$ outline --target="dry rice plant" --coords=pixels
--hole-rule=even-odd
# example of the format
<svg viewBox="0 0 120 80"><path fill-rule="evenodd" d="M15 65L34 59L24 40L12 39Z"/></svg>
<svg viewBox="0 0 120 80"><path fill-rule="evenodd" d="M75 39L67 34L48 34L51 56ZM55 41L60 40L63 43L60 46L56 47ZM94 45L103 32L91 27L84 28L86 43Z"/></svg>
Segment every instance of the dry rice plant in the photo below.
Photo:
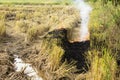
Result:
<svg viewBox="0 0 120 80"><path fill-rule="evenodd" d="M19 20L21 21L16 21L15 31L18 32L26 33L28 28L29 28L29 25L27 24L28 23L23 20Z"/></svg>
<svg viewBox="0 0 120 80"><path fill-rule="evenodd" d="M77 70L76 69L74 65L74 63L68 64L67 65L65 61L65 63L61 63L61 59L64 52L63 49L56 44L57 42L57 40L52 40L48 41L50 40L46 41L46 40L42 42L45 43L41 46L41 50L38 55L34 58L33 63L34 67L38 70L39 74L43 79L48 80L57 80L62 79L66 78L64 79L69 79L74 80L75 78L75 74L73 73Z"/></svg>
<svg viewBox="0 0 120 80"><path fill-rule="evenodd" d="M4 78L6 78L10 73L14 71L13 68L13 62L12 64L13 58L9 55L7 55L9 54L4 51L0 51L0 80L4 80Z"/></svg>
<svg viewBox="0 0 120 80"><path fill-rule="evenodd" d="M94 50L91 52L89 52L89 57L91 60L90 59L91 64L90 71L86 79L89 80L117 80L115 79L116 77L115 73L116 75L117 66L116 61L114 57L115 56L112 56L110 51L105 49L103 49L102 52L101 52Z"/></svg>
<svg viewBox="0 0 120 80"><path fill-rule="evenodd" d="M4 79L6 80L31 80L30 77L28 77L25 73L24 75L24 71L22 72L12 72L12 73L8 75L9 76Z"/></svg>
<svg viewBox="0 0 120 80"><path fill-rule="evenodd" d="M3 36L7 35L6 34L6 27L4 21L0 21L0 37Z"/></svg>

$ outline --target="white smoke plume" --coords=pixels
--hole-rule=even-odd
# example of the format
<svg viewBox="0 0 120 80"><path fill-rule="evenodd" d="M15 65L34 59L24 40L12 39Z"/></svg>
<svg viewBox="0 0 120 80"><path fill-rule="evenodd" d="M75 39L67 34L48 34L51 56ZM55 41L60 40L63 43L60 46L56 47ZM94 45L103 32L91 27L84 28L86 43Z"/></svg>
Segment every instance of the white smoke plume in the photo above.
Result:
<svg viewBox="0 0 120 80"><path fill-rule="evenodd" d="M34 71L36 70L32 68L31 64L25 63L23 62L21 58L20 58L16 55L14 55L15 59L15 62L14 63L16 72L19 72L24 70L24 74L29 75L27 76L31 77L31 80L44 80L42 78L37 75L37 71Z"/></svg>
<svg viewBox="0 0 120 80"><path fill-rule="evenodd" d="M74 0L74 3L78 10L79 8L80 12L81 22L80 35L80 41L85 41L86 40L86 36L89 36L88 24L89 20L89 14L92 10L91 6L88 4L83 0Z"/></svg>

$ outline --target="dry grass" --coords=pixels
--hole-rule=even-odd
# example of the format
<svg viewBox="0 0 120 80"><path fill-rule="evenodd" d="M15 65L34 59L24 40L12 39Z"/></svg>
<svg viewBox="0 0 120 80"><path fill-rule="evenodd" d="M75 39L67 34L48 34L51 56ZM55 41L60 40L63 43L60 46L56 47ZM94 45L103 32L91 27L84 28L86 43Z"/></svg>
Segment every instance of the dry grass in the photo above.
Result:
<svg viewBox="0 0 120 80"><path fill-rule="evenodd" d="M56 80L56 79L58 80L63 78L68 79L74 80L75 79L75 75L73 74L76 70L75 66L74 65L73 67L74 63L69 64L63 63L61 63L61 58L64 52L62 48L55 43L57 43L56 41L58 40L51 40L49 41L45 40L41 47L41 51L39 53L33 60L34 60L33 63L34 67L39 71L39 74L43 79L48 80ZM52 41L52 45L51 43Z"/></svg>
<svg viewBox="0 0 120 80"><path fill-rule="evenodd" d="M39 29L36 28L38 27L33 26L35 27L33 27L29 29L28 28L26 41L31 41L37 38L39 34Z"/></svg>
<svg viewBox="0 0 120 80"><path fill-rule="evenodd" d="M42 4L46 5L44 4L54 5L52 4L57 5L63 4L61 5L67 5L72 4L72 0L58 0L60 1L56 0L48 0L50 1L42 0L33 0L35 1L25 0L18 1L16 0L9 0L11 1L7 0L3 0L5 1L0 1L1 4Z"/></svg>
<svg viewBox="0 0 120 80"><path fill-rule="evenodd" d="M0 21L0 37L2 37L6 35L6 29L5 22L4 21Z"/></svg>
<svg viewBox="0 0 120 80"><path fill-rule="evenodd" d="M75 24L73 24L78 18L77 16L79 15L77 10L70 6L45 6L32 6L34 7L28 6L22 6L22 9L20 5L16 6L6 6L2 5L0 8L1 12L0 13L1 14L3 15L3 11L4 13L5 18L1 18L6 22L6 27L8 35L12 37L13 41L14 40L14 36L18 43L15 41L12 42L18 45L20 44L20 49L19 48L19 46L10 49L14 50L16 50L12 52L18 53L20 52L21 57L23 55L21 54L29 55L28 57L24 57L22 58L27 58L28 62L30 62L34 64L33 67L34 67L39 71L39 75L46 79L47 80L51 80L63 78L70 78L74 80L75 79L75 75L73 75L74 71L76 71L76 70L72 62L71 64L61 63L61 58L64 52L64 51L60 46L61 42L59 41L61 40L49 38L52 39L51 41L47 40L47 42L43 42L40 38L44 36L50 32L56 29L65 28L70 28ZM28 41L33 41L35 40L41 43L36 43L38 44L42 43L43 45L44 46L40 47L39 51L37 50L39 53L40 54L32 52L31 55L28 49L27 52L22 51L22 49L24 49L26 45L24 43L21 38L25 38ZM3 74L3 79L9 79L14 80L15 78L19 80L29 80L29 78L24 75L23 72L15 73L13 67L12 68L13 71L9 72L10 71L5 71L10 74ZM11 44L11 42L6 40L6 42ZM48 36L50 37L54 36L52 34ZM34 46L34 42L30 44L33 44ZM15 44L11 45L14 46L14 45ZM18 50L20 50L20 51L16 51ZM7 59L8 61L10 60L8 59ZM18 48L17 50L15 49ZM10 64L9 66L11 67ZM28 45L30 45L29 43ZM7 47L9 47L8 45ZM16 15L13 15L14 14ZM6 17L7 16L9 17ZM23 34L25 35L22 35ZM3 62L3 59L2 60Z"/></svg>
<svg viewBox="0 0 120 80"><path fill-rule="evenodd" d="M13 67L12 60L13 60L12 57L9 56L8 53L7 53L3 51L1 51L0 54L0 72L1 70L0 75L0 79L5 79L3 78L7 77L8 74L13 71Z"/></svg>
<svg viewBox="0 0 120 80"><path fill-rule="evenodd" d="M49 38L46 42L46 39L45 42L40 39L40 42L43 44L42 47L40 47L40 49L34 52L30 53L29 50L26 52L22 51L20 52L21 54L19 55L25 54L23 55L28 55L27 57L23 57L23 58L27 58L28 62L31 62L35 68L39 71L39 75L43 77L45 80L66 79L68 78L74 80L76 75L74 73L76 70L74 64L74 63L69 64L65 63L61 63L61 58L64 53L64 51L61 47L60 44L62 43L57 38L53 39L51 38L53 35L54 34L48 35L47 34L50 32L56 29L65 28L71 28L76 25L76 23L74 24L79 18L78 19L79 13L77 10L70 6L51 6L47 5L49 6L40 6L36 7L36 6L31 7L33 8L25 6L22 8L19 6L15 8L13 6L9 6L9 9L7 6L1 7L4 11L7 8L10 13L14 13L12 12L13 10L16 14L16 16L13 21L8 19L6 23L11 26L7 26L7 28L9 27L14 28L14 31L12 32L17 32L17 34L15 33L13 34L17 36L19 34L24 34L25 36L26 41L34 41L34 40L39 41L39 38L46 36L50 38L51 40L49 42ZM17 74L17 79L24 79L26 80L28 78L21 72L19 73L12 73L6 78L15 79ZM38 51L40 53L35 53ZM32 43L34 46L34 42ZM5 13L9 14L6 12L5 12ZM11 16L8 17L11 18ZM39 44L40 45L38 42L37 45ZM39 46L37 47L38 49L39 47ZM20 77L24 76L23 77L23 78ZM57 35L56 33L55 35Z"/></svg>
<svg viewBox="0 0 120 80"><path fill-rule="evenodd" d="M25 72L12 72L14 73L10 73L5 79L6 80L31 80L30 77L29 77L25 74L23 73Z"/></svg>
<svg viewBox="0 0 120 80"><path fill-rule="evenodd" d="M1 70L0 75L0 80L29 80L31 79L27 77L22 71L20 72L15 72L14 67L14 59L13 55L5 51L0 51L0 72Z"/></svg>
<svg viewBox="0 0 120 80"><path fill-rule="evenodd" d="M16 21L15 31L17 32L26 33L28 28L29 28L29 27L28 23L23 20L19 20L21 21Z"/></svg>
<svg viewBox="0 0 120 80"><path fill-rule="evenodd" d="M80 20L79 15L79 11L74 8L75 7L69 6L58 6L60 5L56 6L57 5L53 6L51 5L45 6L47 5L41 6L35 6L31 7L29 6L25 6L21 8L21 6L20 5L16 7L16 6L12 5L14 6L7 6L3 5L1 8L2 12L0 12L2 15L4 11L4 14L6 22L11 22L11 24L7 23L12 27L10 28L14 28L14 32L17 32L19 34L23 34L23 32L25 36L25 40L28 41L32 41L39 37L39 38L44 37L47 33L56 29L67 28L71 29L74 25L75 27L77 23L75 23L79 21L77 20Z"/></svg>
<svg viewBox="0 0 120 80"><path fill-rule="evenodd" d="M27 29L27 33L25 34L27 34L26 39L26 41L32 41L38 38L41 38L45 36L49 31L49 28L51 28L45 25L36 25L34 26L33 26Z"/></svg>
<svg viewBox="0 0 120 80"><path fill-rule="evenodd" d="M103 47L107 46L102 43L106 38L106 31L104 34L104 30L109 30L104 26L108 26L112 25L107 23L111 23L111 19L109 19L105 18L105 20L109 20L103 25L103 20L104 18L102 14L102 11L97 11L100 9L94 9L97 10L92 12L95 13L91 16L92 18L90 26L91 30L91 38L92 42L91 49L88 56L91 64L90 69L87 74L75 74L76 69L74 65L74 62L70 64L65 63L61 63L61 58L64 53L64 51L61 47L61 40L56 38L51 37L54 35L47 35L48 39L39 39L44 36L45 36L51 31L62 28L67 28L72 32L71 28L75 26L79 23L76 23L80 20L79 17L79 12L74 7L68 6L53 6L49 5L39 6L32 6L30 5L26 6L22 6L20 5L16 6L12 5L14 6L1 6L0 9L1 10L0 15L1 13L0 19L3 19L7 25L7 27L2 21L0 25L0 37L5 35L6 33L6 29L13 28L11 32L13 34L7 34L9 35L16 38L20 44L20 47L17 46L18 49L14 48L10 50L12 50L16 49L15 53L20 53L19 55L25 54L22 58L27 58L28 62L32 63L34 68L35 68L39 71L39 75L45 79L46 80L60 80L58 79L67 80L115 80L116 76L115 77L116 71L116 62L115 57L111 55L112 51L108 49L109 50L104 50ZM4 71L3 72L0 76L2 79L6 79L6 80L10 79L12 80L16 79L21 80L29 80L29 78L21 72L18 73L14 72L13 65L12 68L12 72L8 71L12 66L7 64L12 63L14 62L8 62L11 61L8 57L2 58L4 56L1 54L0 59L0 69ZM28 48L34 45L36 46L36 44L40 46L37 46L38 50L34 49L30 52L31 49L26 51L22 51L23 48ZM15 13L16 14L15 18L12 20L8 20L12 18L12 16L9 16L9 19L5 20L5 16L9 14ZM25 42L20 41L21 38L25 38L27 42L28 41L31 41L32 43L26 44L23 43ZM19 37L15 32L14 34L15 30L19 34L25 33L25 37L21 37L19 39ZM112 35L112 30L114 29L114 32L118 31L119 32L118 28L109 28L111 30L110 32ZM117 47L115 43L114 48L119 49L117 44ZM120 39L116 38L118 36L114 36L114 39L118 40ZM35 44L33 41L36 40L36 42L41 42ZM119 22L119 16L116 21ZM9 54L3 53L7 56ZM114 46L111 43L110 46ZM6 66L8 67L4 68L2 68ZM8 76L7 72L8 73L10 74ZM112 38L109 37L111 40ZM114 24L113 21L112 24ZM9 43L9 41L6 42Z"/></svg>

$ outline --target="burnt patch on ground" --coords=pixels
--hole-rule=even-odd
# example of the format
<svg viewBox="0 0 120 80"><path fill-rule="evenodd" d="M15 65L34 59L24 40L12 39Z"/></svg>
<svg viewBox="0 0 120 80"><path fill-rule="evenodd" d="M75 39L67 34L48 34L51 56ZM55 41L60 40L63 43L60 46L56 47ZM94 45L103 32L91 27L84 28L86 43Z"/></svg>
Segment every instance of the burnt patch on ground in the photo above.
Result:
<svg viewBox="0 0 120 80"><path fill-rule="evenodd" d="M80 73L88 71L88 65L85 52L87 52L90 46L90 41L88 40L89 41L79 42L70 43L67 38L67 30L63 30L63 31L65 35L63 39L62 37L62 48L63 48L65 52L62 59L62 62L67 61L69 63L71 63L73 60L77 62L76 63L75 65L77 66L77 69L79 69L78 73Z"/></svg>
<svg viewBox="0 0 120 80"><path fill-rule="evenodd" d="M68 64L74 61L77 63L75 65L79 71L76 73L80 73L88 71L89 64L86 58L87 54L86 56L86 53L90 47L90 41L88 40L89 41L80 42L76 42L70 43L67 37L68 33L67 35L67 30L65 29L59 29L61 30L56 30L51 32L50 35L52 33L54 37L52 38L57 38L61 40L61 46L64 50L64 54L61 61L62 63L66 61L67 61Z"/></svg>

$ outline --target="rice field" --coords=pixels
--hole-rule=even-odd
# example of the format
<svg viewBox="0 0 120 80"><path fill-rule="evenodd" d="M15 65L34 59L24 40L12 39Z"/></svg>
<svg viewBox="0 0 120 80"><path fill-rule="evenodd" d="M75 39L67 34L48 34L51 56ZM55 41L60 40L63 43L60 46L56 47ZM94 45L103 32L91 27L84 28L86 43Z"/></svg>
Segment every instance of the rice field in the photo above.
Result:
<svg viewBox="0 0 120 80"><path fill-rule="evenodd" d="M25 69L21 71L17 72L15 70L15 66L14 62L15 58L14 55L18 55L25 63L31 64L34 69L37 70L39 76L44 80L120 80L120 52L119 54L120 48L120 35L119 37L120 29L120 6L115 7L110 3L106 4L105 6L101 5L101 1L93 2L88 2L93 8L93 9L90 15L89 27L90 35L90 40L86 41L89 43L83 42L78 45L78 43L73 44L68 42L67 37L66 39L67 34L66 30L70 30L71 33L74 27L78 26L81 21L80 14L79 10L75 8L75 6L69 4L72 4L70 0L65 0L67 1L61 0L60 1L54 0L50 0L46 2L45 0L36 0L32 1L26 0L0 0L0 72L0 80L31 80L31 77L24 73ZM79 59L85 57L86 62L84 65L80 62L85 59ZM64 55L69 58L63 60ZM78 69L78 66L82 66L82 68ZM76 36L72 36L68 36L73 38ZM33 5L37 3L39 5ZM73 34L78 34L77 32ZM79 28L75 28L76 30ZM90 42L90 47L89 45Z"/></svg>
<svg viewBox="0 0 120 80"><path fill-rule="evenodd" d="M31 0L0 0L0 4L44 4L42 5L49 4L56 4L54 5L64 4L65 5L72 4L72 0L47 0L49 1L43 0L33 0L35 1Z"/></svg>

